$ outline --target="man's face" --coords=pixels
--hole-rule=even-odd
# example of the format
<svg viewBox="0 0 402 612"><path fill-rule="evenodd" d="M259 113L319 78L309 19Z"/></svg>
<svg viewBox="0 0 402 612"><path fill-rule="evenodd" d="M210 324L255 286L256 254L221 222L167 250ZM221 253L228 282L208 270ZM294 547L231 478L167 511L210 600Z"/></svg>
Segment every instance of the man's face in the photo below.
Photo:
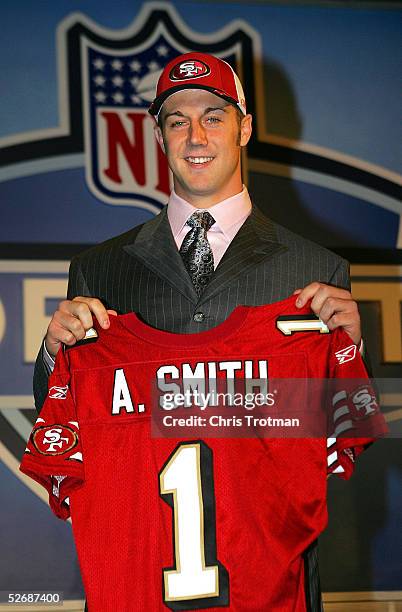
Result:
<svg viewBox="0 0 402 612"><path fill-rule="evenodd" d="M241 166L240 156L241 146L246 146L251 134L251 114L239 121L236 108L211 92L195 89L179 91L166 99L161 111L162 128L155 127L157 140L167 156L169 165L173 173L175 191L181 197L199 208L205 208L234 195L242 190Z"/></svg>

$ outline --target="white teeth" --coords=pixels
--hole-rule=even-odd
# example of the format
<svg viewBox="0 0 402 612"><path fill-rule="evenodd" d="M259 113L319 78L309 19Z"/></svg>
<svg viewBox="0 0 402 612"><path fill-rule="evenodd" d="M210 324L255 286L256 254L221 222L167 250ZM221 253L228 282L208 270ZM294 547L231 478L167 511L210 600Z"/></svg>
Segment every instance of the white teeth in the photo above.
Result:
<svg viewBox="0 0 402 612"><path fill-rule="evenodd" d="M189 157L186 159L192 163L200 164L205 163L209 161L213 160L213 157Z"/></svg>

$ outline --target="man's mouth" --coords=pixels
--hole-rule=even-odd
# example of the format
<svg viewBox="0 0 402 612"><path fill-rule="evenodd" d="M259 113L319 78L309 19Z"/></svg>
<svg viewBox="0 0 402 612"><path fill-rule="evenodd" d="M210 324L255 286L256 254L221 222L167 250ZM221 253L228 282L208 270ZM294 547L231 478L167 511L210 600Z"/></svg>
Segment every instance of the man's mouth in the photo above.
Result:
<svg viewBox="0 0 402 612"><path fill-rule="evenodd" d="M185 158L186 160L187 161L193 164L204 164L209 162L213 160L215 158L213 157L190 157L190 156Z"/></svg>

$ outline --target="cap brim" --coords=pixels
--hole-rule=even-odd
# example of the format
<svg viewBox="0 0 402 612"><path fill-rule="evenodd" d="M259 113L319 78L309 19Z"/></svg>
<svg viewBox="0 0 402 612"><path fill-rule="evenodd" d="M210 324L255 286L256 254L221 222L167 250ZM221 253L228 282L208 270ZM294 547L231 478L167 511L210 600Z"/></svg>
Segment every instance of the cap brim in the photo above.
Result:
<svg viewBox="0 0 402 612"><path fill-rule="evenodd" d="M230 103L236 107L243 112L238 103L235 99L229 96L223 92L215 88L203 85L193 84L184 85L182 84L175 87L170 88L158 96L152 103L148 111L152 115L156 117L158 116L164 102L173 94L186 89L200 89L208 91L214 94Z"/></svg>

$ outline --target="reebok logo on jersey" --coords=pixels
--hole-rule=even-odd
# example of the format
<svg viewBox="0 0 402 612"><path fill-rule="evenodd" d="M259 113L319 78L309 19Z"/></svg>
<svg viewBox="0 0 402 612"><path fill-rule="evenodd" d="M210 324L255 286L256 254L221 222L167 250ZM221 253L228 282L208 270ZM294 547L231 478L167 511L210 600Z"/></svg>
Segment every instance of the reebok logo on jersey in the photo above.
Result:
<svg viewBox="0 0 402 612"><path fill-rule="evenodd" d="M52 386L49 390L49 398L56 399L65 400L67 395L68 389L68 385L64 386Z"/></svg>
<svg viewBox="0 0 402 612"><path fill-rule="evenodd" d="M339 364L342 364L352 360L355 358L356 354L357 347L354 344L347 347L336 352L335 351L335 355L337 359Z"/></svg>

